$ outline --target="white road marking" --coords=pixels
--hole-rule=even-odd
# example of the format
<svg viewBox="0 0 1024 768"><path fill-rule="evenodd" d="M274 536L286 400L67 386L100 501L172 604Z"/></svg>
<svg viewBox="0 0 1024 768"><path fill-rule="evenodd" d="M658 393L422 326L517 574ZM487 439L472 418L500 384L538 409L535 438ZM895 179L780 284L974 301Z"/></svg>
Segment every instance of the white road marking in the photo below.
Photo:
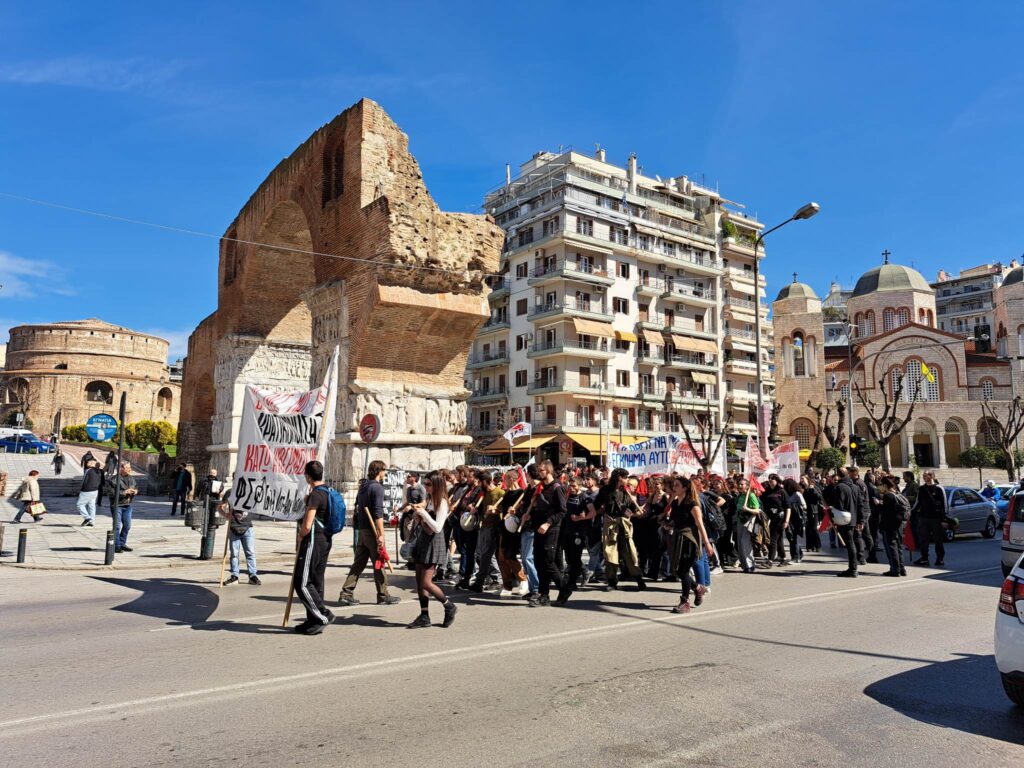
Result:
<svg viewBox="0 0 1024 768"><path fill-rule="evenodd" d="M915 578L907 581L841 589L692 613L687 615L637 619L603 625L455 648L287 675L136 699L104 705L91 706L21 718L0 722L0 732L26 726L60 723L78 718L110 716L144 707L167 705L201 699L229 697L252 691L270 691L305 683L320 684L334 680L382 671L392 671L399 665L404 667L431 664L454 657L463 660L508 648L534 652L539 645L548 645L585 635L607 634L678 623L698 621L706 617L742 612L754 612L797 602L806 602L934 583L935 579ZM961 577L998 570L999 566L943 574L939 577Z"/></svg>

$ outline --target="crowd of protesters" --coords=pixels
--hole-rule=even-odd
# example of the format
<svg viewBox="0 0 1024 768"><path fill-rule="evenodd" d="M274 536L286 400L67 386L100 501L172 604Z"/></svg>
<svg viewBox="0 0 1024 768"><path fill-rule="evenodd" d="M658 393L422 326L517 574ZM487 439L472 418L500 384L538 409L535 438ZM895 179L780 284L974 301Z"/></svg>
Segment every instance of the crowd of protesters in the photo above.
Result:
<svg viewBox="0 0 1024 768"><path fill-rule="evenodd" d="M739 475L721 476L705 473L635 477L625 469L556 468L548 461L502 472L466 467L408 475L405 505L400 509L401 557L416 574L421 613L409 627L430 626L429 603L433 598L445 605L445 627L454 620L454 609L443 587L524 599L530 607L564 606L579 589L617 590L631 584L642 592L649 582L677 582L681 594L672 612L685 613L702 604L711 589L712 576L729 571L749 573L802 561L805 551L818 552L825 546L846 550L849 566L837 576L855 578L861 565L886 561L886 576L905 576L904 549L919 551L918 565L929 565L929 544L935 544L936 566L944 565L945 494L928 471L921 486L908 471L902 479L878 472L860 473L857 468L841 469L827 476L805 475L798 480L771 475L762 484ZM354 604L351 578L341 596L342 603ZM378 585L378 604L394 602Z"/></svg>

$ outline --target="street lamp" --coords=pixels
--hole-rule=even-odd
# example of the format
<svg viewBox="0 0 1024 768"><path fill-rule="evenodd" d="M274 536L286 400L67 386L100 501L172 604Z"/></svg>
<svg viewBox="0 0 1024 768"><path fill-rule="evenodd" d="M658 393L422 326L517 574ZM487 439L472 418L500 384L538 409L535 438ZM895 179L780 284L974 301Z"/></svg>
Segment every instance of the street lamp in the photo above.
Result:
<svg viewBox="0 0 1024 768"><path fill-rule="evenodd" d="M790 218L756 236L754 243L754 261L753 270L755 314L755 351L757 363L756 381L758 442L762 455L767 455L767 429L762 429L763 411L763 385L760 306L759 285L759 260L758 249L767 235L779 229L792 221L809 219L820 211L820 206L815 202L809 202L798 209Z"/></svg>
<svg viewBox="0 0 1024 768"><path fill-rule="evenodd" d="M597 384L599 405L598 421L599 427L599 445L598 449L599 455L599 469L604 466L603 422L604 411L603 406L603 369L598 378ZM596 368L594 360L590 358L589 363L592 370Z"/></svg>

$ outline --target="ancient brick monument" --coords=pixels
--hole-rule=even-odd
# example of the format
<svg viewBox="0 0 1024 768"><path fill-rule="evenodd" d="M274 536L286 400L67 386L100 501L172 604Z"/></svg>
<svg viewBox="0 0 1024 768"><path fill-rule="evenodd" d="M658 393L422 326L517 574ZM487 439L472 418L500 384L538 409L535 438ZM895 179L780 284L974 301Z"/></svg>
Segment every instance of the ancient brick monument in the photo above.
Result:
<svg viewBox="0 0 1024 768"><path fill-rule="evenodd" d="M218 308L190 335L181 409L179 456L201 467L212 466L223 474L233 472L245 383L281 390L300 390L320 383L335 345L341 348L337 432L330 454L328 477L351 491L363 470L365 453L356 430L363 414L376 412L382 420L382 436L369 450L371 457L402 468L424 469L456 465L471 438L465 436L466 398L463 375L471 340L488 315L484 276L496 271L504 233L485 217L441 212L427 191L418 164L408 150L408 139L376 103L363 99L322 127L269 174L226 231L220 247Z"/></svg>

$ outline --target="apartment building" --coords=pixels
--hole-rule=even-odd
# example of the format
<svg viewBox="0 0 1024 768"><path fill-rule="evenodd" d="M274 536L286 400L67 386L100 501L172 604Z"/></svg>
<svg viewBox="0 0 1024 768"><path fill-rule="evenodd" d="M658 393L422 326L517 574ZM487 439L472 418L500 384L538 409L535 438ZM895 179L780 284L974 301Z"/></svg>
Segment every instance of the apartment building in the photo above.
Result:
<svg viewBox="0 0 1024 768"><path fill-rule="evenodd" d="M938 325L941 330L972 335L987 334L994 339L993 309L993 291L1002 284L1005 274L1019 264L1014 259L1008 267L998 262L985 264L961 271L955 276L943 270L938 271L937 280L930 284L936 293L936 309Z"/></svg>
<svg viewBox="0 0 1024 768"><path fill-rule="evenodd" d="M598 462L608 434L628 442L706 421L737 439L756 432L756 372L754 311L762 312L762 368L767 386L772 382L772 336L764 296L764 279L753 285L753 241L762 225L723 200L716 191L682 176L665 180L642 174L633 155L624 168L607 162L603 149L591 157L571 150L538 153L521 166L519 174L485 197L484 207L507 232L500 277L491 281L491 317L476 338L467 367L467 385L472 391L467 422L482 452L507 457L508 445L499 436L511 422L531 421L534 436L516 450L537 450L559 462L575 458Z"/></svg>

